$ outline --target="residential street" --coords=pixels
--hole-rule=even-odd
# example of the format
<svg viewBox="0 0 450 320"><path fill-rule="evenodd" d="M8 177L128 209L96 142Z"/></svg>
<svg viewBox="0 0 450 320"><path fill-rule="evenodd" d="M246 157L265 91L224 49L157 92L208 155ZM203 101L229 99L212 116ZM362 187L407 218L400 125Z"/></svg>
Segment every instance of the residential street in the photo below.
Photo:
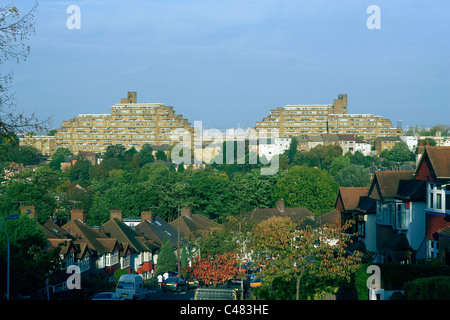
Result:
<svg viewBox="0 0 450 320"><path fill-rule="evenodd" d="M173 292L164 292L159 288L158 288L150 291L150 292L147 296L147 300L192 300L194 295L195 290L191 289L186 292L177 293Z"/></svg>

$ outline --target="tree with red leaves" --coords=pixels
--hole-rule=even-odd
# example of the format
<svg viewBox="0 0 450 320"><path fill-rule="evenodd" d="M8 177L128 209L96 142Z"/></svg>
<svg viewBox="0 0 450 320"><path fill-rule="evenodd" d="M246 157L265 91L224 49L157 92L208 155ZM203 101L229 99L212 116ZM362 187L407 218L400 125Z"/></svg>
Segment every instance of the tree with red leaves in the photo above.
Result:
<svg viewBox="0 0 450 320"><path fill-rule="evenodd" d="M238 275L239 271L239 263L236 259L236 254L232 253L227 253L223 254L219 254L215 256L208 255L207 257L203 258L195 257L191 266L189 271L192 277L202 281L207 285L211 285L215 287Z"/></svg>

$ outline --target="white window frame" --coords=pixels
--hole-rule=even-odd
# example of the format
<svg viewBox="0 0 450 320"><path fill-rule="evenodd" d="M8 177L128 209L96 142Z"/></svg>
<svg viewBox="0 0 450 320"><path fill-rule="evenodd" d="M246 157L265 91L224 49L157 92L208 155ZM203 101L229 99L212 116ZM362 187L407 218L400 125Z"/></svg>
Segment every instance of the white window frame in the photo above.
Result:
<svg viewBox="0 0 450 320"><path fill-rule="evenodd" d="M427 209L434 212L445 213L450 213L450 204L446 202L449 200L450 202L450 184L448 184L443 187L443 185L438 183L427 183ZM440 205L438 208L438 197L440 200Z"/></svg>

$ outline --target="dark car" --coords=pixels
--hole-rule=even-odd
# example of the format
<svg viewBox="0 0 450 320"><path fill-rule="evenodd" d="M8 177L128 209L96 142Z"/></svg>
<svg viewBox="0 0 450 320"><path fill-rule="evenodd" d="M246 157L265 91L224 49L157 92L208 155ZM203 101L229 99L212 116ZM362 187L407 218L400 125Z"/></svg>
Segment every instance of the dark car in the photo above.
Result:
<svg viewBox="0 0 450 320"><path fill-rule="evenodd" d="M236 292L238 298L240 299L242 290L243 288L243 295L244 299L247 295L250 287L250 283L248 280L244 280L237 278L232 278L234 279L229 279L226 284L226 287L229 288L234 289Z"/></svg>
<svg viewBox="0 0 450 320"><path fill-rule="evenodd" d="M117 294L118 293L112 292L103 292L96 294L92 300L123 300L125 299Z"/></svg>
<svg viewBox="0 0 450 320"><path fill-rule="evenodd" d="M188 287L187 283L181 278L177 277L170 277L168 278L162 282L162 286L161 287L164 292L167 291L174 291L176 292L187 291Z"/></svg>

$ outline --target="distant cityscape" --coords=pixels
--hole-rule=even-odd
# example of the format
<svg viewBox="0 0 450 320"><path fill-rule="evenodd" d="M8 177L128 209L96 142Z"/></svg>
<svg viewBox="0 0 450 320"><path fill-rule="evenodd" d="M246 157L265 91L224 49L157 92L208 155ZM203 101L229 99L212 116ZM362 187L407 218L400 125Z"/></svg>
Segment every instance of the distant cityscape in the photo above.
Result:
<svg viewBox="0 0 450 320"><path fill-rule="evenodd" d="M391 149L399 141L405 141L412 152L416 150L419 140L428 138L426 137L404 135L401 120L397 121L397 127L393 126L391 120L372 114L348 114L347 94L339 94L332 104L296 105L289 105L270 110L269 115L256 122L255 128L247 128L243 132L264 133L270 138L251 145L249 150L270 161L275 154L281 154L288 149L292 138L296 138L298 151L307 151L320 144L324 145L333 144L341 147L344 154L348 152L354 153L358 151L365 155L380 155L382 151ZM53 131L52 135L20 136L20 146L31 146L39 150L46 156L51 156L57 148L67 148L73 153L87 152L101 155L109 145L121 144L127 149L134 148L138 151L146 144L151 145L155 151L160 150L167 152L176 141L171 140L174 131L181 129L190 134L192 138L200 132L183 115L177 114L172 106L167 106L161 103L137 103L137 92L128 92L126 98L122 98L119 104L111 106L111 114L80 114L74 118L63 122L60 128ZM222 149L222 140L205 139L203 143L203 150L200 163L211 163ZM437 133L433 138L441 147L450 145L450 139ZM229 129L224 136L239 140L240 136L235 134L234 129Z"/></svg>

